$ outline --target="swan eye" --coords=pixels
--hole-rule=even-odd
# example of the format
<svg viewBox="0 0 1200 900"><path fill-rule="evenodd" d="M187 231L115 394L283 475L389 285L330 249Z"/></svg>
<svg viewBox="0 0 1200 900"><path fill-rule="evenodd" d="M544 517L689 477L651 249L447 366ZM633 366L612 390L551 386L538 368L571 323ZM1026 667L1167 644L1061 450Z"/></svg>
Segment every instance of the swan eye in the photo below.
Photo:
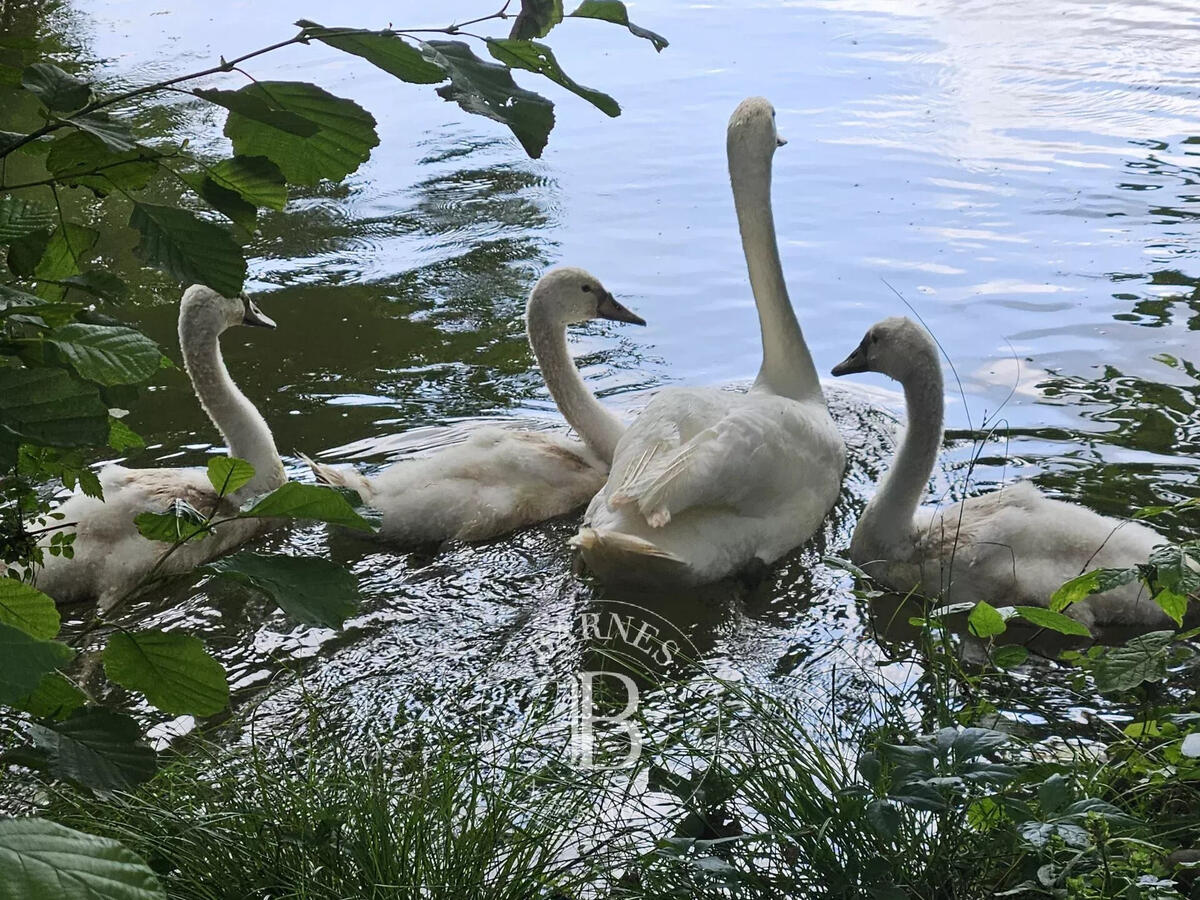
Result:
<svg viewBox="0 0 1200 900"><path fill-rule="evenodd" d="M592 287L587 284L581 285L581 290L586 293L590 293L592 291Z"/></svg>

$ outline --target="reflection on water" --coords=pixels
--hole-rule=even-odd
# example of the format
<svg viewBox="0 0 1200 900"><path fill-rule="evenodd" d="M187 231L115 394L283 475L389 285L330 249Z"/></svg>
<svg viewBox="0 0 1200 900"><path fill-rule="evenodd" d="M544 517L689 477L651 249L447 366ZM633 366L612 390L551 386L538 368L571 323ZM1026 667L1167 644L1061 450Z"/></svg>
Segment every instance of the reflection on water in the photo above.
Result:
<svg viewBox="0 0 1200 900"><path fill-rule="evenodd" d="M755 373L761 351L725 175L723 124L739 98L764 92L776 103L787 144L776 156L775 211L792 294L820 369L842 358L875 319L907 311L889 286L913 304L948 351L962 380L948 395L949 445L929 501L1021 476L1110 514L1199 495L1200 273L1192 229L1199 210L1197 13L1180 2L829 0L699 7L674 0L647 0L637 14L673 42L661 56L610 31L566 22L553 35L557 55L579 80L618 96L626 113L615 121L556 93L558 125L544 159L529 162L499 129L317 46L262 59L258 77L304 76L362 103L378 117L384 143L346 186L309 190L281 214L267 215L251 247L252 286L280 327L277 333L227 335L229 368L270 420L280 446L372 466L460 439L479 421L498 418L528 427L562 427L524 343L523 297L541 268L561 261L586 266L650 322L638 335L592 324L572 338L585 379L606 401L631 414L663 383L742 384ZM343 634L289 627L282 617L214 586L179 592L131 613L154 624L201 623L245 690L300 672L305 684L342 695L349 732L412 719L451 697L498 719L516 715L546 683L560 683L586 663L576 618L604 597L572 573L570 518L484 545L404 556L371 541L306 528L271 540L288 551L328 553L354 568L368 601ZM869 612L820 556L844 551L856 515L888 461L900 398L893 392L838 384L830 400L851 447L846 492L822 535L779 566L764 583L641 602L674 621L718 672L775 684L853 718L865 684L912 682L912 667L873 637ZM138 79L277 40L298 13L290 1L211 12L194 5L149 17L150 6L81 0L81 29L106 75ZM132 462L201 461L215 439L178 371L165 373L132 418L153 445ZM217 148L216 130L186 106L166 106L155 123ZM421 4L360 4L354 17L364 24L428 19ZM175 308L165 302L128 311L167 347L173 343ZM1047 678L1016 676L1046 708L1090 708ZM285 690L265 708L285 721L292 706ZM131 269L128 248L114 248L112 259ZM1164 518L1162 526L1181 536L1185 523Z"/></svg>

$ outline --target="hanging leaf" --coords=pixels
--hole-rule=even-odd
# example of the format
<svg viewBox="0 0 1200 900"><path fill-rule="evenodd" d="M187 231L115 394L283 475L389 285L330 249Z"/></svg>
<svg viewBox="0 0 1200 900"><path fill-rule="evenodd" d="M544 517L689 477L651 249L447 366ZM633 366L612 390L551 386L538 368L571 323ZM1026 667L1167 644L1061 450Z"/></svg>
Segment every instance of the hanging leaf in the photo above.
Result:
<svg viewBox="0 0 1200 900"><path fill-rule="evenodd" d="M59 671L55 671L46 674L32 693L13 705L38 718L62 720L68 717L77 709L83 706L90 699L78 686Z"/></svg>
<svg viewBox="0 0 1200 900"><path fill-rule="evenodd" d="M284 176L275 163L263 156L234 156L206 169L206 176L215 184L225 189L236 193L249 203L257 207L264 207L279 211L284 209L287 199L287 191Z"/></svg>
<svg viewBox="0 0 1200 900"><path fill-rule="evenodd" d="M1169 589L1164 588L1155 595L1153 599L1156 604L1181 627L1188 607L1189 599L1187 595L1177 593Z"/></svg>
<svg viewBox="0 0 1200 900"><path fill-rule="evenodd" d="M523 40L502 40L488 39L487 44L492 57L511 68L522 69L542 75L586 100L611 117L620 116L620 106L610 95L580 85L563 72L549 47L533 41Z"/></svg>
<svg viewBox="0 0 1200 900"><path fill-rule="evenodd" d="M1018 645L1004 645L994 649L991 656L993 664L1002 669L1013 669L1023 664L1028 659L1028 651L1025 647Z"/></svg>
<svg viewBox="0 0 1200 900"><path fill-rule="evenodd" d="M199 90L192 91L196 96L223 107L243 117L299 137L310 137L315 135L321 130L318 124L275 103L272 97L249 94L243 91Z"/></svg>
<svg viewBox="0 0 1200 900"><path fill-rule="evenodd" d="M83 447L103 444L108 434L108 412L95 387L77 380L64 370L52 368L32 368L0 367L0 429L32 443L57 447Z"/></svg>
<svg viewBox="0 0 1200 900"><path fill-rule="evenodd" d="M90 252L99 238L99 233L93 229L68 222L55 229L49 239L43 254L33 271L33 277L39 280L58 280L80 273L82 269L82 261Z"/></svg>
<svg viewBox="0 0 1200 900"><path fill-rule="evenodd" d="M521 0L521 9L516 18L509 36L510 40L526 40L545 37L553 27L562 21L564 13L562 0Z"/></svg>
<svg viewBox="0 0 1200 900"><path fill-rule="evenodd" d="M105 672L110 680L128 689L142 693L153 706L169 714L180 715L209 716L221 711L229 704L229 689L224 668L206 650L199 638L177 632L148 630L135 632L116 632L110 637L103 654Z"/></svg>
<svg viewBox="0 0 1200 900"><path fill-rule="evenodd" d="M5 875L0 884L0 897L4 900L145 900L166 900L167 896L156 875L143 859L116 840L74 830L42 818L23 817L0 820L0 871Z"/></svg>
<svg viewBox="0 0 1200 900"><path fill-rule="evenodd" d="M79 109L88 104L92 91L91 86L52 64L40 62L28 66L23 72L21 78L22 86L37 96L48 109L55 111L69 111Z"/></svg>
<svg viewBox="0 0 1200 900"><path fill-rule="evenodd" d="M1092 594L1101 593L1136 580L1139 574L1137 566L1123 569L1099 569L1084 573L1063 584L1050 598L1050 609L1055 612L1061 612L1071 605L1081 601Z"/></svg>
<svg viewBox="0 0 1200 900"><path fill-rule="evenodd" d="M1105 648L1097 660L1093 672L1097 686L1103 693L1120 692L1132 690L1144 682L1159 682L1165 680L1171 654L1171 646L1175 638L1174 632L1159 631L1133 637L1122 646Z"/></svg>
<svg viewBox="0 0 1200 900"><path fill-rule="evenodd" d="M241 517L303 519L318 521L367 532L375 531L374 527L356 511L344 495L334 488L298 482L288 482L265 496L249 501L240 513Z"/></svg>
<svg viewBox="0 0 1200 900"><path fill-rule="evenodd" d="M21 630L36 639L45 640L55 637L59 632L60 618L53 599L30 585L12 577L0 577L0 622Z"/></svg>
<svg viewBox="0 0 1200 900"><path fill-rule="evenodd" d="M207 477L214 490L222 497L226 497L234 493L251 481L255 473L254 467L247 461L233 457L215 457L207 464Z"/></svg>
<svg viewBox="0 0 1200 900"><path fill-rule="evenodd" d="M94 112L84 115L76 115L62 120L68 124L99 138L110 149L117 152L133 151L137 147L129 125L125 121L114 118L102 112Z"/></svg>
<svg viewBox="0 0 1200 900"><path fill-rule="evenodd" d="M10 270L14 275L23 278L31 278L38 264L44 255L51 235L51 229L47 228L29 232L10 242L7 254L7 263Z"/></svg>
<svg viewBox="0 0 1200 900"><path fill-rule="evenodd" d="M156 770L156 752L140 742L140 727L132 717L100 708L80 709L62 722L36 723L29 727L35 745L48 753L54 774L92 788L106 790L125 789L148 780Z"/></svg>
<svg viewBox="0 0 1200 900"><path fill-rule="evenodd" d="M629 21L625 4L619 0L586 0L569 16L597 19L625 26L633 35L650 41L656 50L660 52L669 45L667 39L654 32L635 25Z"/></svg>
<svg viewBox="0 0 1200 900"><path fill-rule="evenodd" d="M467 112L491 118L508 126L532 158L540 157L554 123L553 103L537 94L520 88L513 80L508 68L479 59L465 42L454 41L430 41L422 44L424 55L445 70L451 79L450 84L437 89L439 96L456 103Z"/></svg>
<svg viewBox="0 0 1200 900"><path fill-rule="evenodd" d="M968 626L971 633L978 638L989 638L1003 633L1006 629L1005 619L994 607L984 601L979 601L972 610L968 617Z"/></svg>
<svg viewBox="0 0 1200 900"><path fill-rule="evenodd" d="M134 517L135 525L142 536L150 540L171 544L206 539L210 533L206 523L206 516L183 499L175 498L163 513L143 512Z"/></svg>
<svg viewBox="0 0 1200 900"><path fill-rule="evenodd" d="M353 101L333 96L315 85L298 82L260 82L242 88L239 92L303 118L317 126L318 130L310 136L300 136L235 111L227 119L225 133L232 141L236 153L245 156L265 156L274 162L289 182L313 186L324 180L339 181L356 170L369 158L370 152L379 142L373 117Z"/></svg>
<svg viewBox="0 0 1200 900"><path fill-rule="evenodd" d="M102 196L116 188L134 190L144 188L157 171L156 153L148 148L141 148L119 153L112 152L98 137L83 131L73 131L59 138L52 145L46 160L46 166L52 176L67 185L88 187Z"/></svg>
<svg viewBox="0 0 1200 900"><path fill-rule="evenodd" d="M119 419L110 417L109 424L109 436L106 445L118 453L123 453L131 449L142 449L145 445L144 440L135 432L126 425Z"/></svg>
<svg viewBox="0 0 1200 900"><path fill-rule="evenodd" d="M1074 635L1091 638L1091 633L1087 627L1081 623L1064 615L1041 607L1019 606L1014 608L1017 615L1042 628L1046 628L1065 635Z"/></svg>
<svg viewBox="0 0 1200 900"><path fill-rule="evenodd" d="M162 365L163 355L155 342L132 328L72 323L54 329L44 338L78 374L82 378L105 385L141 383L155 373Z"/></svg>
<svg viewBox="0 0 1200 900"><path fill-rule="evenodd" d="M308 20L299 20L296 25L305 29L307 36L347 53L361 57L377 67L405 82L419 84L434 84L445 80L446 75L440 67L424 58L418 50L395 33L338 28L327 28Z"/></svg>
<svg viewBox="0 0 1200 900"><path fill-rule="evenodd" d="M0 622L0 659L3 663L0 667L0 703L15 703L33 692L46 674L53 671L72 657L75 653L66 645L58 642L37 639L22 630Z"/></svg>
<svg viewBox="0 0 1200 900"><path fill-rule="evenodd" d="M357 610L360 600L357 581L347 569L328 560L315 557L299 557L241 552L210 563L204 568L211 573L236 580L266 595L286 613L300 623L338 629L347 617Z"/></svg>
<svg viewBox="0 0 1200 900"><path fill-rule="evenodd" d="M124 299L128 294L128 289L125 283L117 276L105 270L99 269L89 269L79 274L70 276L61 280L64 286L78 290L105 301L116 302Z"/></svg>
<svg viewBox="0 0 1200 900"><path fill-rule="evenodd" d="M223 295L235 298L242 289L247 269L240 248L226 229L200 219L186 210L134 201L129 225L138 230L142 237L135 251L147 263L167 273L183 284L204 284Z"/></svg>
<svg viewBox="0 0 1200 900"><path fill-rule="evenodd" d="M35 201L9 195L0 197L0 244L7 244L28 234L41 230L48 230L54 222L53 210Z"/></svg>

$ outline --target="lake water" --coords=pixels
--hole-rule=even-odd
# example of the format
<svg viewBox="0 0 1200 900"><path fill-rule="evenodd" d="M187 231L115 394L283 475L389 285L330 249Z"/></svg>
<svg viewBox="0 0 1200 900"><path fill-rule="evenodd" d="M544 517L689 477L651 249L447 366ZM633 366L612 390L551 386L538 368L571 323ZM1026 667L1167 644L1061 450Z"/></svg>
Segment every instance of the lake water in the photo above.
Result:
<svg viewBox="0 0 1200 900"><path fill-rule="evenodd" d="M1200 13L1184 1L866 0L704 4L650 0L631 5L631 18L671 39L661 54L616 26L569 19L549 37L561 64L578 82L610 92L624 108L618 120L531 76L517 79L556 100L557 125L542 160L529 161L502 125L468 116L424 88L399 83L362 61L318 46L289 48L248 64L254 77L306 79L359 102L377 117L382 144L346 186L297 197L251 244L251 287L279 330L229 333L223 343L231 372L272 423L279 447L372 466L447 443L488 419L562 427L523 341L523 298L539 271L556 262L585 266L650 323L645 330L605 324L579 330L572 343L586 379L607 401L630 415L664 384L744 385L760 363L758 330L733 213L724 157L725 121L740 98L760 93L774 102L786 144L775 156L775 216L791 295L820 371L827 372L880 317L918 312L950 355L962 387L949 380L946 464L929 497L962 493L971 457L974 488L1022 476L1111 515L1200 494L1200 263L1193 235L1199 213ZM572 574L569 519L485 545L414 556L309 527L272 544L347 561L361 579L367 605L342 634L297 627L234 594L187 591L130 612L141 621L201 623L242 689L300 670L306 684L345 695L346 727L366 730L416 715L448 696L471 696L494 714L519 709L534 685L566 677L579 666L578 615L597 601L595 589ZM789 559L757 590L664 600L658 610L684 630L713 668L812 696L817 707L881 675L903 681L907 670L887 665L849 580L819 560L846 547L853 518L889 455L901 398L873 375L828 388L853 456L844 500L822 539ZM78 3L69 29L108 77L135 82L193 70L289 36L296 17L367 27L447 24L428 4L358 2L342 19L292 1L156 4L137 0ZM179 372L166 372L129 418L152 445L133 464L199 464L217 439ZM174 105L154 119L200 145L220 149L219 122ZM175 294L128 313L168 348L174 343ZM463 19L492 11L489 2L446 4Z"/></svg>

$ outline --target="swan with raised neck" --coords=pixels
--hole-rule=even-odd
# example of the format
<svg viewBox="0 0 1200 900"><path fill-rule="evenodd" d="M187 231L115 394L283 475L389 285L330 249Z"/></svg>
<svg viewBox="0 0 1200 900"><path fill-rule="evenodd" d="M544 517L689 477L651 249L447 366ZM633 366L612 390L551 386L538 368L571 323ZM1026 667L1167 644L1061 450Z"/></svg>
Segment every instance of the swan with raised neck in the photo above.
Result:
<svg viewBox="0 0 1200 900"><path fill-rule="evenodd" d="M1131 567L1144 564L1164 538L1141 523L1106 517L1077 504L1044 496L1031 482L1019 482L938 510L919 510L943 440L943 381L936 343L924 329L907 318L893 317L872 325L854 352L832 370L834 375L876 371L897 380L904 389L909 423L891 466L862 515L851 540L850 559L887 586L903 594L913 590L946 603L987 601L994 606L1047 606L1053 593L1067 581L1091 569ZM1107 626L1142 629L1175 627L1173 622L1136 581L1086 598L1065 611L1092 630Z"/></svg>
<svg viewBox="0 0 1200 900"><path fill-rule="evenodd" d="M526 333L552 398L584 443L552 433L491 427L474 430L466 441L446 447L428 457L398 461L377 475L368 477L351 469L307 461L320 481L353 489L383 516L381 536L402 545L418 545L454 539L472 541L491 539L516 529L571 512L588 501L604 483L623 426L589 391L570 356L565 332L569 326L600 318L642 325L646 322L616 301L596 277L577 267L560 267L547 272L532 289L526 307Z"/></svg>
<svg viewBox="0 0 1200 900"><path fill-rule="evenodd" d="M181 301L178 330L181 351L185 368L201 406L223 437L232 457L244 459L254 467L255 475L238 493L244 496L251 496L278 487L286 481L285 471L271 432L264 418L233 381L225 364L220 346L220 337L230 327L241 324L274 329L275 322L263 314L246 294L229 299L202 285L193 285L186 290Z"/></svg>

